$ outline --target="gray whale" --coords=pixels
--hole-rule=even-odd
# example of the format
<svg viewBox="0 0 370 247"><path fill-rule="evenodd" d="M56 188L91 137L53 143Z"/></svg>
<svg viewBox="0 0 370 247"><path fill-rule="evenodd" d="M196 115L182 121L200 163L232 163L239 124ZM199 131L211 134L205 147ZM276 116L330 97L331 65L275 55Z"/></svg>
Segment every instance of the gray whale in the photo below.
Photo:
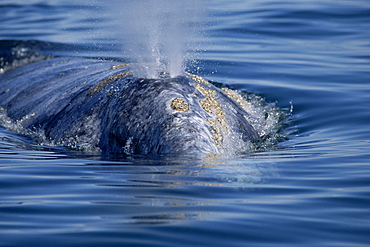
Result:
<svg viewBox="0 0 370 247"><path fill-rule="evenodd" d="M220 89L197 75L187 74L172 78L161 78L153 79L137 78L132 75L133 66L119 62L84 58L58 57L32 63L15 68L0 75L0 105L6 113L8 118L30 132L38 133L55 145L67 145L94 151L134 154L188 154L225 155L231 153L259 137L256 131L248 121L248 110L242 104L243 98L231 89Z"/></svg>

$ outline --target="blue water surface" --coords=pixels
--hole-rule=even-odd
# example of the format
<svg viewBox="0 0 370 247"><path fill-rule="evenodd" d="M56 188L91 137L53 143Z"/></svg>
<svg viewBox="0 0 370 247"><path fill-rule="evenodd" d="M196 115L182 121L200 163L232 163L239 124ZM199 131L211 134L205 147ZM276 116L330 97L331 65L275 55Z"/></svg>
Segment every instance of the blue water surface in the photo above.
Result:
<svg viewBox="0 0 370 247"><path fill-rule="evenodd" d="M287 137L270 149L238 157L202 160L140 157L105 157L100 154L79 152L62 147L37 146L29 138L15 134L4 128L0 128L0 246L130 246L369 246L370 239L370 3L366 0L348 1L236 0L205 1L202 12L204 24L198 34L193 37L194 46L200 51L197 65L190 68L210 80L226 83L233 88L260 95L292 115L284 129ZM0 27L1 55L7 52L7 44L16 40L36 45L41 52L53 55L115 58L124 56L121 50L122 31L118 23L125 20L104 1L83 1L1 0L0 5Z"/></svg>

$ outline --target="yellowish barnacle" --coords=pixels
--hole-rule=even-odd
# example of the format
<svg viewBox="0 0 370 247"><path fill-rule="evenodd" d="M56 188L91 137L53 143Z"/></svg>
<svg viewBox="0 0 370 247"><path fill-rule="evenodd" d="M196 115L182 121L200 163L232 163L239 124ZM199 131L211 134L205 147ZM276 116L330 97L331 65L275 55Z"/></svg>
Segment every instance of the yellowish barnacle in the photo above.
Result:
<svg viewBox="0 0 370 247"><path fill-rule="evenodd" d="M205 96L216 97L217 95L216 91L215 91L211 89L205 89L202 85L198 83L199 84L194 84L194 86L200 93L201 91L201 94Z"/></svg>
<svg viewBox="0 0 370 247"><path fill-rule="evenodd" d="M171 108L176 111L185 112L189 111L190 107L189 109L189 104L182 99L178 97L174 99L173 99L171 103Z"/></svg>
<svg viewBox="0 0 370 247"><path fill-rule="evenodd" d="M207 95L212 97L216 97L217 95L216 91L209 89L206 90Z"/></svg>
<svg viewBox="0 0 370 247"><path fill-rule="evenodd" d="M115 65L110 68L112 70L120 68L124 68L129 66L131 65L127 63L125 64L121 64Z"/></svg>
<svg viewBox="0 0 370 247"><path fill-rule="evenodd" d="M120 78L126 77L127 76L131 74L133 72L130 70L126 71L124 71L116 74L104 79L97 84L91 89L90 89L88 93L90 96L96 93L106 86L108 84Z"/></svg>
<svg viewBox="0 0 370 247"><path fill-rule="evenodd" d="M186 73L187 75L191 77L191 79L198 83L204 84L208 85L209 83L208 81L200 76L189 73Z"/></svg>
<svg viewBox="0 0 370 247"><path fill-rule="evenodd" d="M226 118L225 113L221 105L217 99L217 91L210 89L205 89L201 84L195 84L194 86L205 98L199 100L200 105L204 111L210 115L210 118L206 120L211 126L211 137L217 146L221 147L224 139L223 133L228 133L229 127Z"/></svg>
<svg viewBox="0 0 370 247"><path fill-rule="evenodd" d="M210 114L213 114L213 108L214 108L212 104L213 99L211 97L207 97L204 99L199 101L201 106L203 109L205 111Z"/></svg>
<svg viewBox="0 0 370 247"><path fill-rule="evenodd" d="M221 129L217 126L217 122L213 119L207 119L207 121L210 125L212 128L211 132L211 136L212 140L217 144L215 145L221 146L221 144L223 140L223 135Z"/></svg>
<svg viewBox="0 0 370 247"><path fill-rule="evenodd" d="M202 95L206 96L207 94L207 92L205 88L198 83L199 84L194 84L194 86Z"/></svg>
<svg viewBox="0 0 370 247"><path fill-rule="evenodd" d="M227 129L228 127L228 125L226 121L226 118L224 110L222 108L221 104L212 96L208 96L204 99L199 101L202 108L205 111L214 117L218 122L221 126Z"/></svg>
<svg viewBox="0 0 370 247"><path fill-rule="evenodd" d="M229 98L233 100L246 111L248 112L249 108L246 103L242 96L237 92L233 90L226 88L222 88L222 90Z"/></svg>

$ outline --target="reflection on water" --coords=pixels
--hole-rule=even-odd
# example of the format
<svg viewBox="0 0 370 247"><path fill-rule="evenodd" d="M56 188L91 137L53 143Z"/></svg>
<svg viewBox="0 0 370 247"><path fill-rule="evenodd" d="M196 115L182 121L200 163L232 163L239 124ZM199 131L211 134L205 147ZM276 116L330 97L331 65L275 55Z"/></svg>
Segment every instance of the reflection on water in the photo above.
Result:
<svg viewBox="0 0 370 247"><path fill-rule="evenodd" d="M2 130L1 135L1 144L2 148L1 157L2 178L0 183L3 189L12 189L12 194L2 193L2 207L6 211L17 204L16 215L24 215L19 219L7 218L21 224L30 217L43 218L54 214L57 209L59 217L70 214L77 218L81 217L107 224L167 224L174 221L185 220L207 220L211 216L223 214L216 209L225 202L232 203L246 203L247 199L227 197L227 194L233 195L236 191L247 190L254 184L262 183L268 177L277 176L276 170L264 161L251 159L248 163L243 159L224 160L217 158L200 161L195 161L191 159L175 160L170 157L155 160L135 158L128 158L117 161L100 160L99 155L77 153L70 150L64 150L59 148L41 147L27 143L22 137L15 137L9 132ZM56 218L55 223L69 226L70 222L59 222ZM89 214L80 216L81 211ZM29 151L25 152L25 144ZM7 231L12 232L11 227Z"/></svg>

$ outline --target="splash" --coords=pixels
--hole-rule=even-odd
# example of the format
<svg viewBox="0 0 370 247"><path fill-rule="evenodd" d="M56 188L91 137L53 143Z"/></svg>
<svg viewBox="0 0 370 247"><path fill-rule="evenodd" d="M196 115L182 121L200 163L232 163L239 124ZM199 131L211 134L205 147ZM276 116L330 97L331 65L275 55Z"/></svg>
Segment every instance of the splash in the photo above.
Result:
<svg viewBox="0 0 370 247"><path fill-rule="evenodd" d="M120 3L118 13L120 24L122 31L122 38L124 57L139 64L140 68L136 70L135 76L147 78L158 78L158 70L166 69L171 77L175 77L184 73L184 68L194 55L195 47L191 48L192 38L201 33L200 28L201 19L204 14L203 4L198 0L183 1L161 0L137 0L135 1L125 0Z"/></svg>

